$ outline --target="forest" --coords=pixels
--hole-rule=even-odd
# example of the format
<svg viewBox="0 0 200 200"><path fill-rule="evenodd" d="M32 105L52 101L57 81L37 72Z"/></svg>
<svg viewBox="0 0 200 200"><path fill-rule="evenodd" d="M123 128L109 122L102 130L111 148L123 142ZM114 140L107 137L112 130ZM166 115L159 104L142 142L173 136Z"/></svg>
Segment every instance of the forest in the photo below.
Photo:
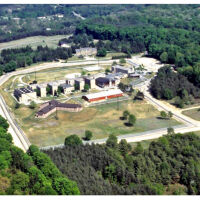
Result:
<svg viewBox="0 0 200 200"><path fill-rule="evenodd" d="M185 104L192 104L194 99L199 98L200 98L200 88L195 86L183 75L179 73L172 71L173 68L169 66L166 66L159 69L155 78L151 80L150 89L151 94L158 99L164 99L168 100L175 99L175 105L182 108Z"/></svg>
<svg viewBox="0 0 200 200"><path fill-rule="evenodd" d="M46 46L47 47L38 46L36 50L34 50L29 46L20 48L12 49L5 49L1 51L0 55L1 55L0 61L0 65L1 75L3 71L4 72L9 72L13 71L18 68L29 66L34 63L51 61L55 61L59 59L65 59L65 60L71 57L72 57L72 49L70 48L61 48L59 47L55 49L52 49Z"/></svg>
<svg viewBox="0 0 200 200"><path fill-rule="evenodd" d="M35 146L31 145L28 153L24 153L21 149L13 145L13 141L12 137L8 131L9 126L6 120L0 115L0 195L56 195L60 194L67 195L76 195L80 194L79 188L77 186L76 182L72 181L62 174L47 155L43 153Z"/></svg>
<svg viewBox="0 0 200 200"><path fill-rule="evenodd" d="M151 142L148 148L146 150L139 142L134 149L124 139L117 143L117 138L112 133L109 137L105 145L96 144L88 145L89 144L84 145L76 139L74 143L70 138L71 143L67 142L64 148L50 149L44 151L52 160L62 173L66 175L72 180L76 181L81 194L116 195L129 195L133 194L144 195L158 195L169 194L178 195L191 194L189 195L199 194L200 188L200 156L199 152L200 146L200 138L192 133L182 135L180 134L169 133L169 134L160 138L156 141Z"/></svg>

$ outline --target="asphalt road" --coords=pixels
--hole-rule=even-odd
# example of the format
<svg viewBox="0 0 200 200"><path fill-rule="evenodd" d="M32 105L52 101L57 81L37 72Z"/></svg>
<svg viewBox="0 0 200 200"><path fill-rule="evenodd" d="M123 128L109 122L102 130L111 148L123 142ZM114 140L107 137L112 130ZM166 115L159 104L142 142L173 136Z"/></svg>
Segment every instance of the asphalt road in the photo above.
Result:
<svg viewBox="0 0 200 200"><path fill-rule="evenodd" d="M174 127L175 132L184 133L192 131L200 131L200 122L192 119L184 115L179 111L175 109L169 105L162 102L152 97L148 90L149 80L144 83L139 85L138 88L143 91L145 96L146 100L160 110L170 111L174 114L174 118L183 123L184 125L180 127ZM114 60L94 60L90 61L83 61L77 62L77 61L66 63L55 62L51 63L46 63L31 67L21 70L8 73L0 77L0 85L6 82L11 77L16 75L25 74L37 71L46 69L67 66L85 65L90 64L98 64L98 62L101 64L112 63ZM9 131L13 137L15 145L21 148L25 151L29 148L30 142L15 120L5 102L2 96L0 94L0 112L8 121L10 125ZM136 142L144 140L152 139L157 138L167 133L167 128L161 129L140 133L136 133L118 136L118 140L125 139L129 142ZM93 140L86 143L105 143L106 138L99 140ZM64 145L56 145L52 147L61 147Z"/></svg>

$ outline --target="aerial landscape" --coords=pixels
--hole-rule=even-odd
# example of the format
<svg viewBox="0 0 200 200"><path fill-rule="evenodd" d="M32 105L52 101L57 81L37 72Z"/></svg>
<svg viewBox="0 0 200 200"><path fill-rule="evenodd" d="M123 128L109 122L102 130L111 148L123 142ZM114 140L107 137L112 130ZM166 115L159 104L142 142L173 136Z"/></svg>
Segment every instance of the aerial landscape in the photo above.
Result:
<svg viewBox="0 0 200 200"><path fill-rule="evenodd" d="M93 4L0 4L0 195L200 195L200 5L158 4Z"/></svg>

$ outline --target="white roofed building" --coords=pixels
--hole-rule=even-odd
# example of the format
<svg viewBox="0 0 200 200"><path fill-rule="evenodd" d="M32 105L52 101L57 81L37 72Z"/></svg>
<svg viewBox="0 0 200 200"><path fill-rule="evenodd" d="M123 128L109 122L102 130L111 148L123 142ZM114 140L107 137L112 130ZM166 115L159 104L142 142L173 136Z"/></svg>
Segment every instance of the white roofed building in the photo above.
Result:
<svg viewBox="0 0 200 200"><path fill-rule="evenodd" d="M93 93L82 96L82 100L83 99L90 103L92 102L103 101L109 99L120 97L124 96L123 95L123 92L119 89L111 89L113 90L104 91L96 93Z"/></svg>

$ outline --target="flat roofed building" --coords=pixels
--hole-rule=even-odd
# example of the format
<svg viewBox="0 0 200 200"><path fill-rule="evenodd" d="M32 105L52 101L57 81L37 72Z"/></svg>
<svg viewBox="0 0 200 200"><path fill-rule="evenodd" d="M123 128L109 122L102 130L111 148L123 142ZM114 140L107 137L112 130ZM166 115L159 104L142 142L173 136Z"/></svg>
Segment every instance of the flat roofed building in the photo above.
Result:
<svg viewBox="0 0 200 200"><path fill-rule="evenodd" d="M48 84L43 83L45 84L39 84L37 87L38 90L39 88L40 97L46 97L47 93L46 89L47 85Z"/></svg>
<svg viewBox="0 0 200 200"><path fill-rule="evenodd" d="M79 78L75 79L75 85L78 85L78 89L81 90L85 89L84 88L85 82L83 78Z"/></svg>
<svg viewBox="0 0 200 200"><path fill-rule="evenodd" d="M49 116L49 115L53 113L57 110L61 110L71 112L78 112L82 110L83 109L81 105L79 104L73 104L61 103L55 100L51 100L53 101L49 101L49 102L42 105L39 110L36 114L35 117L38 118L45 118Z"/></svg>
<svg viewBox="0 0 200 200"><path fill-rule="evenodd" d="M55 92L57 92L59 84L55 81L56 82L49 82L48 85L49 86L51 90L51 94L54 95L55 95Z"/></svg>
<svg viewBox="0 0 200 200"><path fill-rule="evenodd" d="M120 97L124 96L123 95L123 92L119 89L111 89L113 90L104 91L96 93L85 95L81 97L88 102L92 103L90 102L103 101L109 99Z"/></svg>
<svg viewBox="0 0 200 200"><path fill-rule="evenodd" d="M90 87L90 89L95 89L96 87L96 81L94 77L85 77L85 84L88 84Z"/></svg>
<svg viewBox="0 0 200 200"><path fill-rule="evenodd" d="M125 67L117 65L113 66L112 67L112 72L116 73L120 73L119 72L127 74L135 72L133 71L135 70L131 67Z"/></svg>
<svg viewBox="0 0 200 200"><path fill-rule="evenodd" d="M104 88L109 87L107 88L111 87L114 87L118 85L120 81L120 79L111 78L107 77L100 77L95 80L96 81L96 85L102 88Z"/></svg>
<svg viewBox="0 0 200 200"><path fill-rule="evenodd" d="M27 104L37 99L37 95L35 91L34 91L29 87L25 88L21 88L17 89L14 90L14 94L15 98L19 101L19 103Z"/></svg>
<svg viewBox="0 0 200 200"><path fill-rule="evenodd" d="M72 92L74 90L74 86L73 86L69 84L63 83L65 84L61 84L60 86L62 90L62 91L64 94L68 94Z"/></svg>
<svg viewBox="0 0 200 200"><path fill-rule="evenodd" d="M86 56L93 55L97 54L97 49L95 48L87 47L85 48L75 49L76 53L76 56L81 56L79 55Z"/></svg>

